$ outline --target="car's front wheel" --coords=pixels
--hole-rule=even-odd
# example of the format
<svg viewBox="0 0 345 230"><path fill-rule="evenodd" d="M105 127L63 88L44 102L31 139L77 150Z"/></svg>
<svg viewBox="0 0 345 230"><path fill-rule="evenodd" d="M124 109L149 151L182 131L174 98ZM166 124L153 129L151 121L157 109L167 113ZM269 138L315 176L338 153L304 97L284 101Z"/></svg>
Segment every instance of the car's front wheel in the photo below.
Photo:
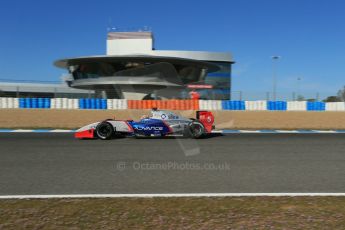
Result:
<svg viewBox="0 0 345 230"><path fill-rule="evenodd" d="M99 123L96 128L96 134L98 138L102 140L106 140L111 139L114 134L114 129L112 125L108 122L104 121L104 122Z"/></svg>

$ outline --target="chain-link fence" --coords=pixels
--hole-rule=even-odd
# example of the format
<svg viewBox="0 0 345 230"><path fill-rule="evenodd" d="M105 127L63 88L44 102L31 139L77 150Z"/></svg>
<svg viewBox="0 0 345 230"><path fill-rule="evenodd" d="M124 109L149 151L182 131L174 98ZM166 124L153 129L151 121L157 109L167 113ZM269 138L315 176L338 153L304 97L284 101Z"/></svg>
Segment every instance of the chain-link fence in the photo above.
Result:
<svg viewBox="0 0 345 230"><path fill-rule="evenodd" d="M336 93L318 92L319 91L311 92L277 92L275 96L272 92L266 91L260 91L256 92L250 91L232 91L231 94L231 100L238 100L249 101L256 100L277 101L322 101L332 96L336 96Z"/></svg>

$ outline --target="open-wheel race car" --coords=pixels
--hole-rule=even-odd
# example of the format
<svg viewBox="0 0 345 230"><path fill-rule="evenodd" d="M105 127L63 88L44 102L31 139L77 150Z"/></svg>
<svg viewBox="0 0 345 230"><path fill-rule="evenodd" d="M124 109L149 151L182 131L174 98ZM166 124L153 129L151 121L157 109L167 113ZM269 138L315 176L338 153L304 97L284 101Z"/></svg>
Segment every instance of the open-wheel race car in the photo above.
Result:
<svg viewBox="0 0 345 230"><path fill-rule="evenodd" d="M97 139L106 140L118 137L134 136L135 137L162 137L172 135L183 135L184 137L201 138L210 134L214 128L214 117L211 111L196 111L196 118L185 118L170 111L162 110L152 109L150 115L142 117L142 119L138 121L128 120L117 120L109 119L87 125L75 131L75 137L79 139Z"/></svg>

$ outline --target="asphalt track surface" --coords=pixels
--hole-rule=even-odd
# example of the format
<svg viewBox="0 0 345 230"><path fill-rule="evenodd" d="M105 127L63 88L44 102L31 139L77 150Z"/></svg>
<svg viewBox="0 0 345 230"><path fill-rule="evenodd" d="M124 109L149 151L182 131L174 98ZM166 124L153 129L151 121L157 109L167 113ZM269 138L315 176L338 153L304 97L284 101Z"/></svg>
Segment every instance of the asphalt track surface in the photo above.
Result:
<svg viewBox="0 0 345 230"><path fill-rule="evenodd" d="M345 134L231 134L198 140L178 138L162 139L144 139L126 138L107 141L95 140L75 140L72 133L0 133L0 195L75 194L187 193L290 193L345 192Z"/></svg>

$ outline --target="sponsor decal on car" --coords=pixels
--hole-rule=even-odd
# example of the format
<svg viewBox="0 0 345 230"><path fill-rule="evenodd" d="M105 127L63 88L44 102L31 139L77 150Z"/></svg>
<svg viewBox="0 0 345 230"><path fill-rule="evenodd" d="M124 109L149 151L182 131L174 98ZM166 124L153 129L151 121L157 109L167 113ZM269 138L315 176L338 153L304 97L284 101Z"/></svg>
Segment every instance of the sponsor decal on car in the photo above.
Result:
<svg viewBox="0 0 345 230"><path fill-rule="evenodd" d="M172 120L175 119L179 119L179 117L172 114L170 114L169 113L168 118Z"/></svg>
<svg viewBox="0 0 345 230"><path fill-rule="evenodd" d="M163 131L163 127L157 127L151 126L153 127L136 127L135 129L139 130L152 131L152 130L157 131Z"/></svg>

